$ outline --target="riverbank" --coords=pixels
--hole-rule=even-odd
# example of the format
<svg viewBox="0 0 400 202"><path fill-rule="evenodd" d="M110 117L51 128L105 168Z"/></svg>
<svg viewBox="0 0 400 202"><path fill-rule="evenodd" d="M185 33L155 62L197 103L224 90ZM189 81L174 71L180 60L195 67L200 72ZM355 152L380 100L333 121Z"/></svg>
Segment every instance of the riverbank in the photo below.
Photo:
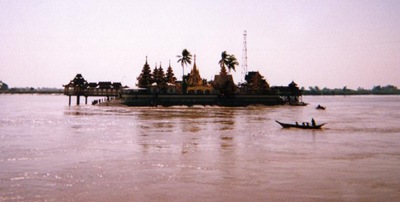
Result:
<svg viewBox="0 0 400 202"><path fill-rule="evenodd" d="M379 86L375 86L371 89L358 88L357 90L350 89L345 86L346 87L340 88L331 89L324 87L326 88L321 89L317 86L313 87L309 87L309 90L307 90L303 87L300 89L303 91L303 95L400 95L400 91L396 86L390 85L385 86L381 86L377 85Z"/></svg>
<svg viewBox="0 0 400 202"><path fill-rule="evenodd" d="M50 94L63 94L63 90L59 89L59 90L44 91L36 90L25 90L11 91L13 90L0 91L0 94L47 94L45 95Z"/></svg>

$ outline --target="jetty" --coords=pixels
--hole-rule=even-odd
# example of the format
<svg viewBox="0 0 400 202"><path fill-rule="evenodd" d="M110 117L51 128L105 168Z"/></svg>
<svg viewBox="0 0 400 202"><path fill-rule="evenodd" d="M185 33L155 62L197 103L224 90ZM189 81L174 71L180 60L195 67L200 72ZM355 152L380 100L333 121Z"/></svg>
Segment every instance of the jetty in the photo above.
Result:
<svg viewBox="0 0 400 202"><path fill-rule="evenodd" d="M81 96L85 98L85 104L87 104L88 97L102 97L108 101L109 100L118 97L122 91L123 88L121 82L97 82L99 83L93 82L87 82L81 74L77 74L67 85L63 85L64 89L64 95L69 96L69 106L71 106L71 97L76 95L76 105L80 105L80 98Z"/></svg>

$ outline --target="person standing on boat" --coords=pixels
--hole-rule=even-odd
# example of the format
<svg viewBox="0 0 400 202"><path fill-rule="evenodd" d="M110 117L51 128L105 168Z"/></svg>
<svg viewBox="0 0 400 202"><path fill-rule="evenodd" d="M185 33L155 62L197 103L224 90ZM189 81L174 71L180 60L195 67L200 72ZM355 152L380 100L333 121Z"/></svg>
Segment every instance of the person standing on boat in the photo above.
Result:
<svg viewBox="0 0 400 202"><path fill-rule="evenodd" d="M313 117L311 121L312 125L312 126L316 126L316 123Z"/></svg>

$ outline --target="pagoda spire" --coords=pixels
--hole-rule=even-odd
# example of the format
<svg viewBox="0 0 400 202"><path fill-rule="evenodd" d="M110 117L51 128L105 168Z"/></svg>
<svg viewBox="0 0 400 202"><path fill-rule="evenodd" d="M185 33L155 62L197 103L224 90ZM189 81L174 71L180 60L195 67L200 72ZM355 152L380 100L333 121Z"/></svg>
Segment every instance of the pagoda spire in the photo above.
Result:
<svg viewBox="0 0 400 202"><path fill-rule="evenodd" d="M196 54L194 54L194 61L193 68L196 72L197 69L196 64Z"/></svg>
<svg viewBox="0 0 400 202"><path fill-rule="evenodd" d="M193 67L191 71L189 76L188 81L189 86L197 86L202 85L202 81L198 68L197 70L196 61L196 55L194 55L194 60Z"/></svg>

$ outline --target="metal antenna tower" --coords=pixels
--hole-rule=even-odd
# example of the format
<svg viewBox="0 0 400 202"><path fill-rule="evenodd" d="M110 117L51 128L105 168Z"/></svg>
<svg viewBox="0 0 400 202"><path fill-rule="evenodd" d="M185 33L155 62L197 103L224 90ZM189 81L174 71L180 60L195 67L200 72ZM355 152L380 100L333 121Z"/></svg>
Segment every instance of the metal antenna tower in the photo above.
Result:
<svg viewBox="0 0 400 202"><path fill-rule="evenodd" d="M243 34L243 45L242 66L242 78L243 80L246 74L247 76L248 71L247 62L247 38L246 40L247 36L247 31L245 30Z"/></svg>

